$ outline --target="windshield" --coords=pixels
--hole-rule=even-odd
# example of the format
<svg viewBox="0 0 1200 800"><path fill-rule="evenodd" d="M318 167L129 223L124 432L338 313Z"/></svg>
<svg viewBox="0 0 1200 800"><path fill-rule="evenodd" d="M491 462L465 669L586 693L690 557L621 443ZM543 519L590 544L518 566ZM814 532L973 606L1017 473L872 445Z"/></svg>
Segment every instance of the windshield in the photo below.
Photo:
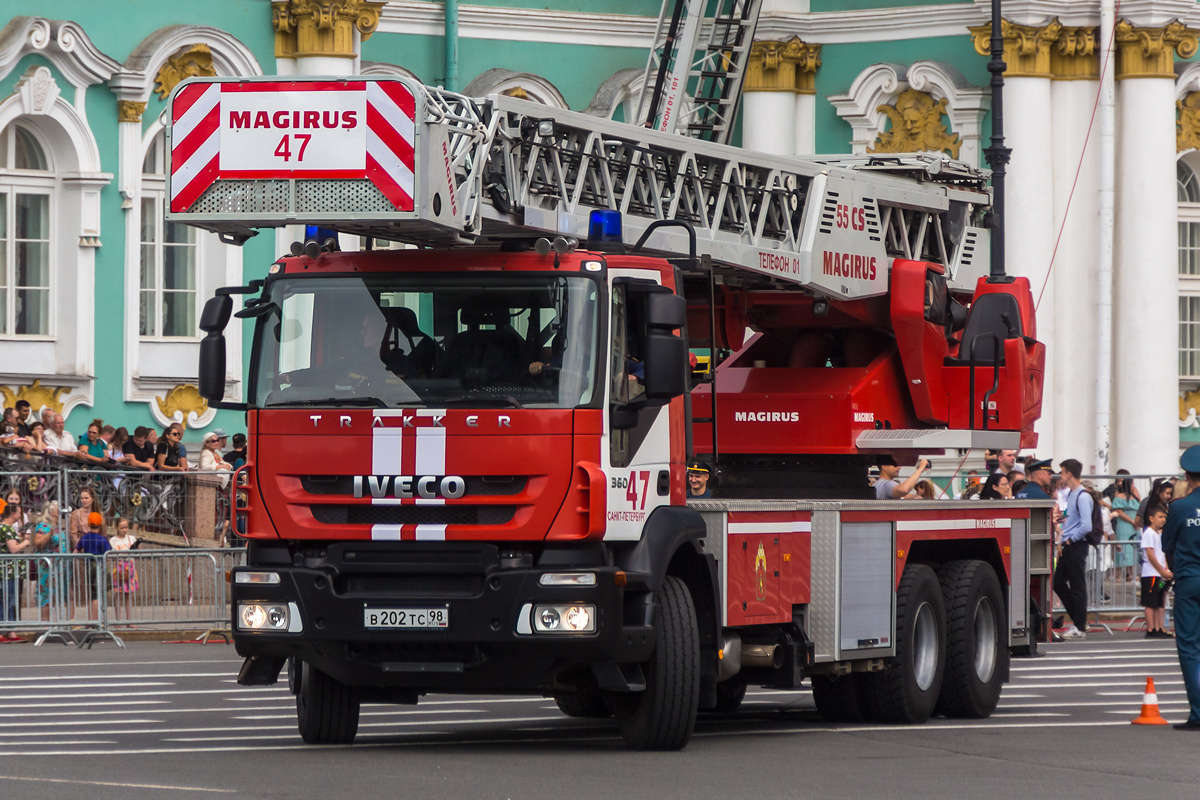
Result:
<svg viewBox="0 0 1200 800"><path fill-rule="evenodd" d="M280 279L271 283L268 299L273 305L271 313L261 318L256 337L254 404L260 407L315 405L357 405L381 408L479 406L568 408L591 403L596 392L597 284L586 277L489 275L466 276L402 275Z"/></svg>

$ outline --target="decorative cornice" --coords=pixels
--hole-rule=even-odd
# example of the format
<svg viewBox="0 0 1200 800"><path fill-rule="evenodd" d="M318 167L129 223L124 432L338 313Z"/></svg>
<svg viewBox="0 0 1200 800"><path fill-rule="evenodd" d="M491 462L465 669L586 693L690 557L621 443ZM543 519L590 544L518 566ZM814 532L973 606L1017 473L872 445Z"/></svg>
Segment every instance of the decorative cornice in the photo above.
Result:
<svg viewBox="0 0 1200 800"><path fill-rule="evenodd" d="M150 97L155 80L167 60L181 51L197 44L207 45L211 58L211 65L216 74L226 76L261 76L263 72L252 52L235 37L226 32L205 26L175 25L158 29L140 42L109 82L110 87L119 100L146 101Z"/></svg>
<svg viewBox="0 0 1200 800"><path fill-rule="evenodd" d="M1197 33L1176 19L1161 28L1134 27L1126 18L1116 22L1115 35L1117 56L1115 76L1117 80L1140 78L1174 78L1174 54L1186 59L1195 55L1200 45L1197 38Z"/></svg>
<svg viewBox="0 0 1200 800"><path fill-rule="evenodd" d="M356 29L364 42L377 29L382 11L386 3L373 0L272 0L272 24L275 30L275 53L277 58L329 57L356 58L354 35Z"/></svg>
<svg viewBox="0 0 1200 800"><path fill-rule="evenodd" d="M118 110L118 121L122 123L140 123L144 112L147 106L146 102L131 101L125 100L118 100L117 106Z"/></svg>
<svg viewBox="0 0 1200 800"><path fill-rule="evenodd" d="M1050 54L1052 45L1058 42L1063 30L1062 24L1056 18L1041 26L1018 25L1004 18L1001 23L1001 31L1004 41L1004 59L1006 63L1005 77L1051 77ZM977 54L990 56L991 23L969 28Z"/></svg>
<svg viewBox="0 0 1200 800"><path fill-rule="evenodd" d="M795 36L787 41L755 41L750 50L743 87L744 92L765 91L780 91L804 94L815 94L815 74L821 63L821 44L807 44Z"/></svg>
<svg viewBox="0 0 1200 800"><path fill-rule="evenodd" d="M1050 51L1050 69L1052 77L1057 80L1098 80L1100 72L1100 58L1096 45L1099 28L1086 26L1071 26L1063 28L1056 44Z"/></svg>

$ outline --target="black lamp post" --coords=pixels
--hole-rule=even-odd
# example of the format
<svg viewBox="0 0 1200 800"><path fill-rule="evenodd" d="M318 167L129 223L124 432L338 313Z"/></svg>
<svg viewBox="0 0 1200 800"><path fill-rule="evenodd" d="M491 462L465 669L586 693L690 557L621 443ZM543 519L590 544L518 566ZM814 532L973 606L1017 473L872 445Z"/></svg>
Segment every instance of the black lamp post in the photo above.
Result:
<svg viewBox="0 0 1200 800"><path fill-rule="evenodd" d="M990 83L991 95L992 123L991 145L984 149L984 156L992 171L993 205L990 223L991 233L991 252L989 282L1012 282L1013 278L1006 274L1004 233L1005 213L1005 185L1006 166L1010 159L1011 149L1004 146L1003 125L1003 73L1005 69L1002 28L1001 0L992 0L991 47L991 57L987 68L991 75Z"/></svg>

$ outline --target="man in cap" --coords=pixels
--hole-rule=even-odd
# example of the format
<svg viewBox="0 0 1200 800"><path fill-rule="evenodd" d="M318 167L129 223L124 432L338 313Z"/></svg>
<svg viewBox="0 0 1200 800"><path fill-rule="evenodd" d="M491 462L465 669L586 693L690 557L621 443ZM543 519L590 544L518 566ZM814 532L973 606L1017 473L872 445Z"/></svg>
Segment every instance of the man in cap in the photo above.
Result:
<svg viewBox="0 0 1200 800"><path fill-rule="evenodd" d="M913 474L903 481L898 481L899 468L891 456L881 456L879 460L879 478L874 485L876 499L902 499L911 492L929 466L929 462L925 459L920 459Z"/></svg>
<svg viewBox="0 0 1200 800"><path fill-rule="evenodd" d="M1053 472L1051 459L1032 461L1026 467L1029 481L1015 496L1019 499L1029 499L1048 500L1052 499L1049 492Z"/></svg>
<svg viewBox="0 0 1200 800"><path fill-rule="evenodd" d="M1169 569L1175 574L1175 594L1174 611L1177 651L1191 713L1187 720L1174 726L1178 730L1200 731L1200 490L1200 445L1187 448L1179 462L1187 477L1188 495L1173 501L1169 507L1168 517L1162 532L1162 547Z"/></svg>
<svg viewBox="0 0 1200 800"><path fill-rule="evenodd" d="M711 497L711 491L708 486L710 471L706 464L699 462L694 462L687 467L688 487L688 498L706 498Z"/></svg>

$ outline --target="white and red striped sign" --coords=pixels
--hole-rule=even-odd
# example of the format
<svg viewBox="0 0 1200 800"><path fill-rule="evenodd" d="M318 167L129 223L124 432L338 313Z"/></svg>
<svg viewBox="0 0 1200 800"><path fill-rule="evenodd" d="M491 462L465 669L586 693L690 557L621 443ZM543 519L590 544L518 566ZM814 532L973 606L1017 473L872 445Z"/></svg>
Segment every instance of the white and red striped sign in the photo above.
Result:
<svg viewBox="0 0 1200 800"><path fill-rule="evenodd" d="M185 212L217 179L370 179L399 211L414 210L415 94L397 79L298 82L199 82L186 85L175 96L172 107L171 212Z"/></svg>

